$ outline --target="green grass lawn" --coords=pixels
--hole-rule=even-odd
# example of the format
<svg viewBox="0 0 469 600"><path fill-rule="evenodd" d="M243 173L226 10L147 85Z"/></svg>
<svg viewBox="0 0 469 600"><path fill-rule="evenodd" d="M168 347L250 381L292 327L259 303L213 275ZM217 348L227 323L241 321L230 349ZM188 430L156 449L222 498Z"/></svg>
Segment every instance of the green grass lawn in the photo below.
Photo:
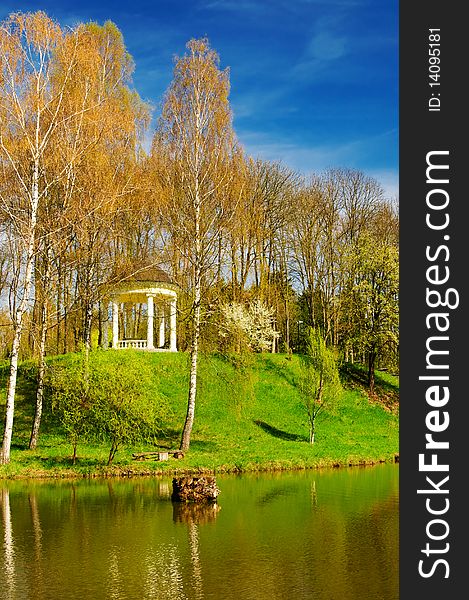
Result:
<svg viewBox="0 0 469 600"><path fill-rule="evenodd" d="M308 420L296 384L300 367L298 356L264 354L241 357L202 356L200 362L198 396L190 449L182 459L171 458L167 461L134 461L131 453L167 448L177 450L185 416L188 386L188 355L183 353L147 353L129 350L137 360L150 365L159 395L166 398L171 408L171 414L156 445L137 444L119 450L112 466L106 467L110 444L84 442L78 445L78 459L76 465L71 464L71 447L50 409L50 401L46 398L38 448L34 452L27 449L34 410L34 383L27 376L32 370L24 363L18 382L11 464L0 467L0 477L67 476L109 475L113 474L132 475L145 473L234 472L253 470L309 468L366 464L392 460L399 451L398 407L398 381L390 375L377 373L377 392L370 400L362 386L344 369L344 392L335 412L325 412L318 417L315 445L308 444ZM3 423L7 369L6 364L0 371L0 414ZM105 359L111 361L123 352L108 350ZM49 358L49 362L70 360L67 356Z"/></svg>

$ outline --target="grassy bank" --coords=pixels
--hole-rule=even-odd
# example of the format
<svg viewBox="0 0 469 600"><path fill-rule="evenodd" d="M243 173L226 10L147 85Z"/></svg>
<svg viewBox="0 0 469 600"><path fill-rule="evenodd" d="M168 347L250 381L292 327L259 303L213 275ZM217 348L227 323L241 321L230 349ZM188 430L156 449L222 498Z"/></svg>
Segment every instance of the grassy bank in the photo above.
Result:
<svg viewBox="0 0 469 600"><path fill-rule="evenodd" d="M27 450L34 409L34 385L27 375L32 371L24 364L19 377L11 458L11 464L0 467L0 477L46 477L126 475L161 473L213 472L217 473L281 469L296 469L376 463L382 461L392 461L399 450L398 442L397 379L377 372L377 392L371 399L364 391L359 370L349 368L343 371L344 394L335 412L325 412L318 418L316 440L312 447L308 442L308 420L296 386L299 369L299 358L282 355L253 355L245 358L235 357L205 356L201 358L198 402L190 450L183 459L171 458L165 462L133 460L132 453L177 448L185 416L188 380L188 357L184 353L135 353L135 359L150 364L159 393L167 398L171 411L162 433L154 446L140 444L120 449L111 467L105 467L109 450L109 444L84 442L78 445L78 459L76 465L71 464L71 446L52 413L47 397L38 447L35 451ZM7 369L6 364L1 371L0 415L3 423ZM117 353L107 351L105 360L114 361ZM67 357L49 358L49 365L55 360L67 361Z"/></svg>

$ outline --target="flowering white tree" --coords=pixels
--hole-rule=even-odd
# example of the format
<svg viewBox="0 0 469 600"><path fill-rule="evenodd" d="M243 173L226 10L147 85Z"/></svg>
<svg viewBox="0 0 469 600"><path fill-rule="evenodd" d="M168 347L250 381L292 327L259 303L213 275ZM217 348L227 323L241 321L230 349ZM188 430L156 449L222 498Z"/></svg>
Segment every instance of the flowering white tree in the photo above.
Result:
<svg viewBox="0 0 469 600"><path fill-rule="evenodd" d="M236 345L238 352L244 346L253 351L257 352L261 352L270 350L275 339L278 335L273 326L273 309L269 307L259 300L254 300L248 307L236 302L228 304L222 305L221 310L223 321L220 331L222 337L232 337L236 340Z"/></svg>

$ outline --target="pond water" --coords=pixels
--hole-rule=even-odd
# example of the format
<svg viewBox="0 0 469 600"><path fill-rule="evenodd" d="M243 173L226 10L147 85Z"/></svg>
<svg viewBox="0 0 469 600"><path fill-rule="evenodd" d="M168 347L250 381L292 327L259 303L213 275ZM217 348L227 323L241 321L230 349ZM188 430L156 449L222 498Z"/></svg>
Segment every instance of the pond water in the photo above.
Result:
<svg viewBox="0 0 469 600"><path fill-rule="evenodd" d="M374 467L216 477L220 492L217 505L205 508L171 503L171 478L143 478L126 480L34 481L0 481L0 598L11 600L107 600L146 599L169 600L274 600L278 599L339 600L398 600L398 579L399 465L379 465Z"/></svg>

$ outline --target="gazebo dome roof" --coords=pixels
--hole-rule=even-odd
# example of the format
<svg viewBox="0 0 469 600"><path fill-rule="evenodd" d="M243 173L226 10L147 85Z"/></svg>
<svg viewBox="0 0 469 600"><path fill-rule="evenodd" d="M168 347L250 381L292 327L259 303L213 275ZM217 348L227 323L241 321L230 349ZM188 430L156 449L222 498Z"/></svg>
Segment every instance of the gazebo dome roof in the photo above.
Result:
<svg viewBox="0 0 469 600"><path fill-rule="evenodd" d="M170 298L176 298L180 290L178 286L167 273L154 265L129 263L116 269L107 286L107 293L122 302L129 302L146 303L149 295Z"/></svg>
<svg viewBox="0 0 469 600"><path fill-rule="evenodd" d="M137 269L129 275L123 278L125 281L146 282L173 283L169 275L163 270L159 268L150 265Z"/></svg>
<svg viewBox="0 0 469 600"><path fill-rule="evenodd" d="M136 283L140 282L145 283L153 282L154 283L160 283L174 285L174 283L169 274L160 268L150 264L129 264L115 272L112 278L112 280L118 284Z"/></svg>

